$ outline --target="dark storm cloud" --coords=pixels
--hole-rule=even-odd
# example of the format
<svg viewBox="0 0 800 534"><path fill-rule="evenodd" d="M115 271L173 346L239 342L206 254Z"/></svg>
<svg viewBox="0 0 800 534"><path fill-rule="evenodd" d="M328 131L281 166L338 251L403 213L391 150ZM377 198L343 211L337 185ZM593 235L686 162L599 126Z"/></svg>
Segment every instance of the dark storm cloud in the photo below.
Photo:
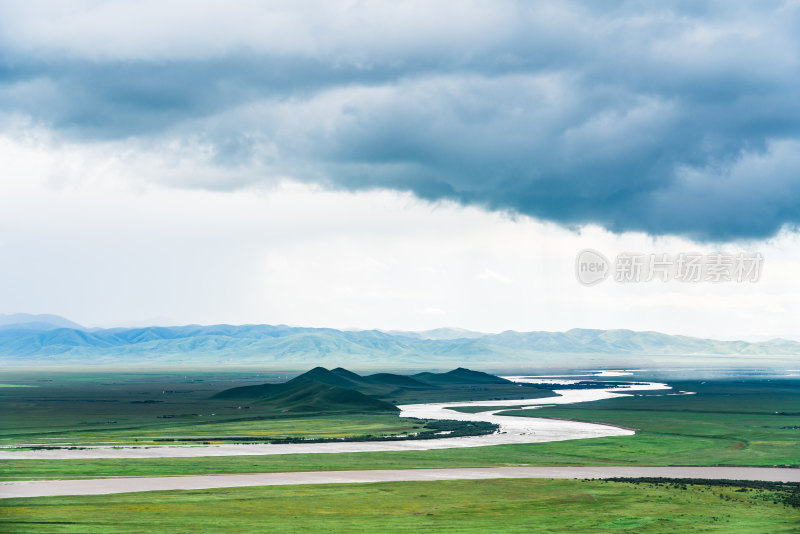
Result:
<svg viewBox="0 0 800 534"><path fill-rule="evenodd" d="M222 189L282 176L347 190L386 188L411 191L425 200L447 200L528 215L570 226L595 223L618 232L633 230L714 240L766 237L800 222L800 136L799 7L792 3L685 2L669 4L616 2L589 7L566 4L454 4L451 8L452 24L425 25L434 16L422 8L403 19L387 4L362 27L340 27L323 19L307 23L313 42L237 40L222 50L204 50L204 40L171 55L169 47L134 46L128 41L97 43L108 48L96 57L89 43L68 36L60 43L25 47L27 36L6 41L0 65L0 111L9 116L26 116L67 138L84 142L124 139L155 146L167 139L192 139L213 147L212 164L252 173L248 180L213 184ZM206 188L189 177L179 185ZM300 8L296 21L315 19Z"/></svg>

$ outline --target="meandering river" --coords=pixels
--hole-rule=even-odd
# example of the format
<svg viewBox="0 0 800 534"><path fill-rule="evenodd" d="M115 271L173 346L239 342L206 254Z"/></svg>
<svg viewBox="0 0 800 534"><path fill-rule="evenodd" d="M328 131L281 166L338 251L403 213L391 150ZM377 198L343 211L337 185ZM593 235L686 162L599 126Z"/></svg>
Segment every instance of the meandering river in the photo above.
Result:
<svg viewBox="0 0 800 534"><path fill-rule="evenodd" d="M555 391L559 396L535 399L414 404L399 406L401 417L491 422L500 426L499 431L491 435L418 440L273 444L232 444L185 446L163 446L112 448L108 447L90 447L82 449L25 450L0 449L0 459L79 459L102 458L149 458L330 453L426 450L559 441L614 436L632 435L635 431L609 425L552 419L496 415L501 411L517 406L534 408L549 405L587 402L616 397L633 391L671 389L665 384L652 382L648 383L633 383L605 389L560 389ZM477 413L464 413L448 409L449 407L491 406L493 410ZM520 383L535 380L528 377L504 377Z"/></svg>

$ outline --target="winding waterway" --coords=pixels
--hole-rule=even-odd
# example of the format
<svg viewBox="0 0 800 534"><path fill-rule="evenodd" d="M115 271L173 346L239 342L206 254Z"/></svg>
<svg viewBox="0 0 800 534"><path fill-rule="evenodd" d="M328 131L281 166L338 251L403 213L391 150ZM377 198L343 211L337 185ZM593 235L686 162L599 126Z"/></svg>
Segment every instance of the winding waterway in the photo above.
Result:
<svg viewBox="0 0 800 534"><path fill-rule="evenodd" d="M561 389L554 391L559 396L536 399L477 401L400 405L400 417L490 422L499 425L499 431L490 435L419 440L274 444L223 444L217 445L126 447L122 448L92 447L80 449L24 450L0 449L0 459L79 459L102 458L152 458L331 453L430 450L510 444L537 443L635 434L634 430L601 424L540 418L505 416L496 414L512 407L526 407L533 408L550 405L596 401L620 396L633 391L671 389L665 384L652 382L626 384L604 389ZM464 413L449 409L450 407L492 406L492 410L476 413ZM525 377L504 377L510 380L522 383L533 379Z"/></svg>

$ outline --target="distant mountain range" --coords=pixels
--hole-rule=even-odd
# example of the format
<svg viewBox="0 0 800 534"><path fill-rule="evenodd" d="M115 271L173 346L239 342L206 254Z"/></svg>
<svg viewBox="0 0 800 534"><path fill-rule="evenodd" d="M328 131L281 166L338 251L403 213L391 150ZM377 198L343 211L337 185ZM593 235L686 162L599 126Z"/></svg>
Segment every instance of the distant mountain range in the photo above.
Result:
<svg viewBox="0 0 800 534"><path fill-rule="evenodd" d="M446 328L423 332L345 331L333 329L262 325L226 325L96 329L89 330L58 316L17 314L0 316L0 365L182 365L201 366L234 365L295 369L317 365L337 366L343 364L357 368L436 369L464 364L483 369L625 365L714 362L728 364L772 364L776 362L791 365L800 357L800 343L781 339L762 342L726 341L626 330L573 329L565 332L525 332L507 331L496 335Z"/></svg>

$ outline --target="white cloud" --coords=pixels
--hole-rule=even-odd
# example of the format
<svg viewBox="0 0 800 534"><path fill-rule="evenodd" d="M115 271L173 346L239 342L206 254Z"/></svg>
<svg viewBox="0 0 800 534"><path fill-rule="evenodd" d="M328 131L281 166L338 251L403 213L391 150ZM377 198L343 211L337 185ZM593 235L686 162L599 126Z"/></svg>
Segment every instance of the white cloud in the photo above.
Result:
<svg viewBox="0 0 800 534"><path fill-rule="evenodd" d="M236 2L77 1L0 2L0 43L8 70L0 89L0 312L55 312L88 324L117 324L149 317L168 317L180 322L269 322L321 326L420 329L449 325L486 331L618 327L731 338L797 334L794 322L800 307L800 281L795 271L800 237L787 231L768 241L725 247L761 252L766 257L763 280L753 285L602 284L588 289L575 282L572 263L576 252L589 246L612 257L620 251L675 252L712 249L680 238L611 233L591 225L576 232L521 216L514 219L479 208L514 209L564 223L594 221L612 228L683 233L721 239L768 235L797 223L799 146L794 116L797 57L797 1L776 10L730 1L699 9L688 3L674 5L483 2ZM477 207L426 203L404 193L380 189L415 190L421 197L457 199Z"/></svg>
<svg viewBox="0 0 800 534"><path fill-rule="evenodd" d="M781 187L798 167L791 148L798 143L797 6L786 2L778 8L739 1L696 3L451 1L344 2L173 1L84 1L61 3L34 0L0 2L0 44L3 54L0 88L0 131L14 132L13 119L23 115L51 129L53 136L112 151L115 166L128 166L126 150L151 159L154 171L139 179L196 189L233 190L257 184L269 188L287 178L340 189L412 191L421 198L450 200L489 209L513 211L566 225L594 223L615 230L691 236L708 240L766 237L798 223L798 191ZM742 173L744 191L759 190L765 194L729 196L722 207L706 195L689 211L699 194L682 178L708 174L716 181L730 181L746 161L767 152L784 174L767 181ZM732 221L729 206L746 216ZM773 206L772 195L790 206Z"/></svg>
<svg viewBox="0 0 800 534"><path fill-rule="evenodd" d="M132 150L120 156L111 146L53 145L32 133L28 142L0 138L0 156L6 169L0 181L0 312L53 312L92 325L119 324L149 317L168 317L180 323L257 322L350 328L423 329L449 325L484 331L519 330L562 330L574 327L627 328L726 338L792 336L800 307L800 281L795 268L800 236L786 233L766 243L725 248L760 251L765 257L764 275L758 284L617 284L611 281L587 289L574 279L573 264L576 252L590 246L611 257L624 250L672 253L712 249L678 238L653 239L642 234L615 235L591 226L577 233L522 217L516 219L450 204L428 204L394 192L337 193L285 181L269 191L247 188L235 192L189 191L134 180L136 176L162 171L159 160Z"/></svg>

